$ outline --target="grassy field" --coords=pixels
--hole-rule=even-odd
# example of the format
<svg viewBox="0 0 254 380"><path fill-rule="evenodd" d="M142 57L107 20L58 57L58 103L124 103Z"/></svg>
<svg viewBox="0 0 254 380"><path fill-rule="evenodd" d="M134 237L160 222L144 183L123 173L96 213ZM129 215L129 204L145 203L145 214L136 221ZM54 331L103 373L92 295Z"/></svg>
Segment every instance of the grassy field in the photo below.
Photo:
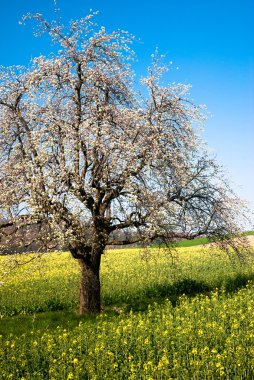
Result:
<svg viewBox="0 0 254 380"><path fill-rule="evenodd" d="M76 262L66 253L54 253L43 256L40 261L33 261L4 277L0 287L0 379L39 380L102 379L142 379L146 380L173 379L254 379L254 264L251 258L243 265L221 253L198 247L184 248L179 247L170 256L163 250L153 249L143 252L138 249L110 250L103 256L101 273L103 313L97 317L79 317L76 312L78 304L79 269ZM1 272L8 272L7 259L0 256ZM22 257L27 260L27 255Z"/></svg>

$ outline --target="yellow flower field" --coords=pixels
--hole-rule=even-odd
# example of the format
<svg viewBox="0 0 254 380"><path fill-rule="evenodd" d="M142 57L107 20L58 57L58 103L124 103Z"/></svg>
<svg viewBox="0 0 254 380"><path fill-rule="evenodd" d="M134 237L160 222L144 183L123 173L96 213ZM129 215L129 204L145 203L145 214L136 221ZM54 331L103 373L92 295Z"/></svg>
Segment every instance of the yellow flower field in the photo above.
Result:
<svg viewBox="0 0 254 380"><path fill-rule="evenodd" d="M244 266L230 260L222 254L202 250L198 248L179 248L174 254L174 259L154 249L145 254L136 249L106 251L102 264L102 295L104 311L100 316L92 318L83 318L72 328L61 324L56 328L32 328L24 333L6 332L0 336L0 379L46 380L87 379L134 379L154 380L165 379L254 379L254 299L253 266L251 262ZM29 319L45 315L42 311L55 313L59 309L72 311L74 316L78 300L79 269L77 263L66 253L54 253L42 257L42 262L33 261L4 277L0 288L1 306L1 321L18 320L25 314ZM2 272L6 271L6 258L1 257Z"/></svg>

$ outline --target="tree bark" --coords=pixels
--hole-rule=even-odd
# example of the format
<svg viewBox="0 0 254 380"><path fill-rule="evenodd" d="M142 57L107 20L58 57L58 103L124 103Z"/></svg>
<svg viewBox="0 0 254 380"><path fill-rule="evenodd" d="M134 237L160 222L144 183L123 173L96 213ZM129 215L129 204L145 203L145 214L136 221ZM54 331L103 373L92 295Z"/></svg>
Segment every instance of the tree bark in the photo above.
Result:
<svg viewBox="0 0 254 380"><path fill-rule="evenodd" d="M100 290L100 279L99 275L100 267L100 256L97 260L98 261L95 266L92 262L88 263L82 259L78 259L81 267L81 273L80 294L80 314L96 314L100 313L101 309Z"/></svg>

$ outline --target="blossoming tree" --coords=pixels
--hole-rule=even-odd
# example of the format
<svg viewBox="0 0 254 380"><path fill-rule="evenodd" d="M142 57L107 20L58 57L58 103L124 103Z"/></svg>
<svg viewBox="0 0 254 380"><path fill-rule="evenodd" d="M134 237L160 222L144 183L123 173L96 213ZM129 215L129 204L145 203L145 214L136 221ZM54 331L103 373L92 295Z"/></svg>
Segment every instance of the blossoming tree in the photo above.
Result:
<svg viewBox="0 0 254 380"><path fill-rule="evenodd" d="M61 49L56 55L35 58L29 67L2 67L0 75L0 154L1 170L0 177L1 191L0 198L1 238L5 243L16 238L16 244L29 245L37 241L41 250L52 249L58 241L67 246L73 257L79 261L82 273L80 289L80 313L96 313L100 311L100 281L99 274L101 257L107 245L141 242L146 244L157 239L169 243L179 238L192 238L203 235L212 237L225 236L235 231L239 202L228 186L216 162L207 155L201 140L195 131L195 125L202 120L201 109L187 99L188 86L180 84L161 86L161 79L164 69L155 55L147 77L142 79L142 84L147 90L147 96L143 98L133 91L133 76L128 62L132 55L130 47L132 36L124 32L107 33L104 28L97 30L93 25L93 14L75 22L71 22L68 29L43 19L40 14L26 16L38 21L42 32L47 32Z"/></svg>

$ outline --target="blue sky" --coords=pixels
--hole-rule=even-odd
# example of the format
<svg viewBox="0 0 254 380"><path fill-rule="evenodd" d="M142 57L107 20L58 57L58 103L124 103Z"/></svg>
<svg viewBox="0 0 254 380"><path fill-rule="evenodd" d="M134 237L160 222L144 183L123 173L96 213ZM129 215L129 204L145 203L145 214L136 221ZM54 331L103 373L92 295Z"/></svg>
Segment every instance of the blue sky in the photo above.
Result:
<svg viewBox="0 0 254 380"><path fill-rule="evenodd" d="M173 68L168 76L168 80L192 84L191 97L197 103L206 104L212 115L206 124L204 137L217 156L220 163L226 167L232 180L240 185L237 191L244 198L250 202L254 210L254 88L254 0L231 1L218 0L209 1L191 0L174 1L170 0L143 1L91 0L57 0L63 21L79 18L87 14L91 8L100 12L98 22L109 30L118 29L125 29L141 39L142 43L135 43L134 48L138 56L138 62L134 64L138 75L145 74L145 70L150 61L150 56L157 46L160 53L167 54L166 60L173 61ZM52 19L53 14L53 0L1 0L0 25L1 40L0 65L28 64L30 59L41 53L46 55L53 49L47 38L34 38L30 24L23 26L17 24L24 13L31 12L39 12Z"/></svg>

